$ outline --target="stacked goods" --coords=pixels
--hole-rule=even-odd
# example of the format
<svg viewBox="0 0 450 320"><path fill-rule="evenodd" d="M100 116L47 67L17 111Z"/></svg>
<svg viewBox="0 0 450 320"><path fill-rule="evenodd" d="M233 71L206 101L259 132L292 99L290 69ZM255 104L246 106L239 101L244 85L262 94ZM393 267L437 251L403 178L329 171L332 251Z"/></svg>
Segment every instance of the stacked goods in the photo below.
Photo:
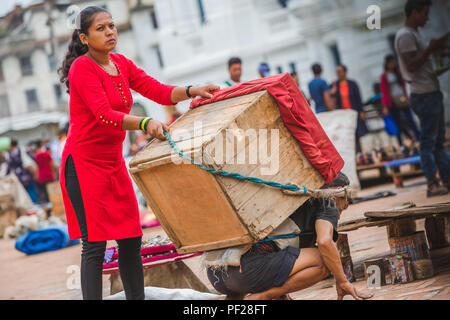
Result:
<svg viewBox="0 0 450 320"><path fill-rule="evenodd" d="M347 234L343 233L339 233L339 235L336 243L339 253L344 272L348 281L353 282L355 281L352 258L351 257L350 252L350 248L348 242L348 238Z"/></svg>
<svg viewBox="0 0 450 320"><path fill-rule="evenodd" d="M430 249L436 249L450 245L450 215L442 215L430 217L426 217L425 224L426 233Z"/></svg>
<svg viewBox="0 0 450 320"><path fill-rule="evenodd" d="M141 253L144 272L144 285L148 286L170 288L188 288L203 292L209 292L207 288L183 262L182 260L197 256L201 254L201 252L186 254L180 254L175 251L175 247L169 239L159 236L155 236L154 238L142 238ZM118 258L120 253L117 246L106 249L103 266L103 274L110 274L111 294L117 293L123 290L123 286L118 267Z"/></svg>
<svg viewBox="0 0 450 320"><path fill-rule="evenodd" d="M142 240L141 251L143 266L146 267L154 265L160 265L170 263L202 254L200 252L189 254L182 255L176 252L175 247L169 239L156 236L157 237ZM119 255L118 246L117 246L106 249L103 267L103 273L106 274L118 272L118 259Z"/></svg>
<svg viewBox="0 0 450 320"><path fill-rule="evenodd" d="M62 195L61 188L58 180L47 184L46 188L48 193L49 199L52 205L52 215L58 216L59 217L65 220L65 213Z"/></svg>
<svg viewBox="0 0 450 320"><path fill-rule="evenodd" d="M318 119L325 131L344 160L345 162L342 172L346 174L349 178L351 187L355 190L360 189L360 184L356 170L355 147L356 146L354 133L357 127L357 121L358 113L353 110L337 110L333 111L316 114Z"/></svg>
<svg viewBox="0 0 450 320"><path fill-rule="evenodd" d="M367 285L368 288L378 287L379 286L383 286L387 284L387 280L388 274L387 272L388 268L387 262L385 258L376 259L368 260L364 262L364 272Z"/></svg>
<svg viewBox="0 0 450 320"><path fill-rule="evenodd" d="M400 219L397 219L393 222L391 224L387 225L387 229L388 237L390 238L395 237L399 237L408 236L414 234L416 231L416 224L415 220L408 218L404 218Z"/></svg>
<svg viewBox="0 0 450 320"><path fill-rule="evenodd" d="M391 250L391 254L407 254L411 259L413 261L424 259L430 259L430 255L424 231L420 231L407 236L397 237L391 237L388 239Z"/></svg>
<svg viewBox="0 0 450 320"><path fill-rule="evenodd" d="M411 263L411 258L404 254L395 254L387 257L389 264L389 270L392 284L406 283L414 281L414 277L412 268Z"/></svg>
<svg viewBox="0 0 450 320"><path fill-rule="evenodd" d="M209 168L285 184L289 182L309 188L318 188L332 181L343 166L343 161L317 120L314 114L293 80L287 74L252 81L221 90L209 101L194 100L191 109L171 125L171 137L181 152ZM264 238L306 201L307 197L286 195L279 189L256 183L213 174L179 157L168 142L154 139L130 161L130 172L161 225L173 242L179 253L204 251L251 243Z"/></svg>
<svg viewBox="0 0 450 320"><path fill-rule="evenodd" d="M431 259L423 259L421 260L417 260L412 262L412 265L414 273L415 279L419 280L429 278L433 276L434 274L434 270L433 265Z"/></svg>
<svg viewBox="0 0 450 320"><path fill-rule="evenodd" d="M0 195L0 238L3 237L6 228L14 224L17 218L17 212L13 196L9 194L4 194Z"/></svg>

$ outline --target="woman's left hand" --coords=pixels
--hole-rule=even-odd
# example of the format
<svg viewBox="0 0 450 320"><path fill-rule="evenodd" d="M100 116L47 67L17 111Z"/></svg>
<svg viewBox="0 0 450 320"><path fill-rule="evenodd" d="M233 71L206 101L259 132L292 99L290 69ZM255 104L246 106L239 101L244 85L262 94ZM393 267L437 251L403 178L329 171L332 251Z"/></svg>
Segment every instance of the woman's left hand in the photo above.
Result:
<svg viewBox="0 0 450 320"><path fill-rule="evenodd" d="M218 86L210 84L211 85L208 85L200 87L191 87L190 89L190 93L192 96L193 97L200 96L204 98L211 98L214 96L210 93L221 89Z"/></svg>

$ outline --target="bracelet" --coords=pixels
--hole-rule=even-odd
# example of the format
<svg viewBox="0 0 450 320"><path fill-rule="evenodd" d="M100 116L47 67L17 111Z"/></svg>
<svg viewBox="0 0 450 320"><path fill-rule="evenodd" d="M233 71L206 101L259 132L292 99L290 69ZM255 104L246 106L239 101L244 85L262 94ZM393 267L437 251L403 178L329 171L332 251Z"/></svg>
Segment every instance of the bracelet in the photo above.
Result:
<svg viewBox="0 0 450 320"><path fill-rule="evenodd" d="M150 120L152 120L152 118L150 117L144 117L146 118L142 118L140 122L139 127L142 131L146 132L147 130L147 126Z"/></svg>
<svg viewBox="0 0 450 320"><path fill-rule="evenodd" d="M192 96L189 92L189 89L193 86L191 85L190 85L186 87L186 93L189 98L192 98Z"/></svg>
<svg viewBox="0 0 450 320"><path fill-rule="evenodd" d="M148 117L147 116L146 120L144 120L143 124L144 132L147 132L147 128L148 124L152 118Z"/></svg>

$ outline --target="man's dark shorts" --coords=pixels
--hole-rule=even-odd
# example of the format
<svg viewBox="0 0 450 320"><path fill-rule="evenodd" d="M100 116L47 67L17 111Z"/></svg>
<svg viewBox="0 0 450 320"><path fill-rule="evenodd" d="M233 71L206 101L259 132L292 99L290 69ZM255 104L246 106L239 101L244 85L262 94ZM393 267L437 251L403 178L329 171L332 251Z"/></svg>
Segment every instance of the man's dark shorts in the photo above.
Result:
<svg viewBox="0 0 450 320"><path fill-rule="evenodd" d="M241 257L241 264L242 274L239 267L230 266L226 269L216 269L208 268L207 273L208 279L216 290L224 294L231 296L260 292L276 287L282 286L288 278L298 257L299 257L301 248L309 247L313 247L316 241L315 222L318 219L329 221L332 225L334 230L333 236L333 240L337 241L337 236L338 210L334 201L319 199L310 199L294 212L290 217L299 227L302 235L300 238L300 249L289 246L281 251L273 241L264 242L264 245L268 246L270 250L263 250L258 244L254 244L251 249Z"/></svg>

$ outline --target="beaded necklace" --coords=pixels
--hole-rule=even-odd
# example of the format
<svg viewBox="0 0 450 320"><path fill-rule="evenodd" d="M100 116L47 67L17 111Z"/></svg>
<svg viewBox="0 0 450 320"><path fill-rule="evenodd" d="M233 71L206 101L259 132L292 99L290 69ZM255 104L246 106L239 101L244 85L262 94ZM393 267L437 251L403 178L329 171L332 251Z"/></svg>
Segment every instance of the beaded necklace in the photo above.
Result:
<svg viewBox="0 0 450 320"><path fill-rule="evenodd" d="M119 77L120 75L121 80L118 85L115 82L111 75L103 66L99 64L91 57L89 57L107 73L118 93L121 95L124 106L129 109L130 108L129 101L129 94L127 99L127 96L126 98L122 89L122 81L123 81L125 88L126 92L130 92L129 88L128 87L121 71L115 62L111 59L109 60L112 61L118 72Z"/></svg>

